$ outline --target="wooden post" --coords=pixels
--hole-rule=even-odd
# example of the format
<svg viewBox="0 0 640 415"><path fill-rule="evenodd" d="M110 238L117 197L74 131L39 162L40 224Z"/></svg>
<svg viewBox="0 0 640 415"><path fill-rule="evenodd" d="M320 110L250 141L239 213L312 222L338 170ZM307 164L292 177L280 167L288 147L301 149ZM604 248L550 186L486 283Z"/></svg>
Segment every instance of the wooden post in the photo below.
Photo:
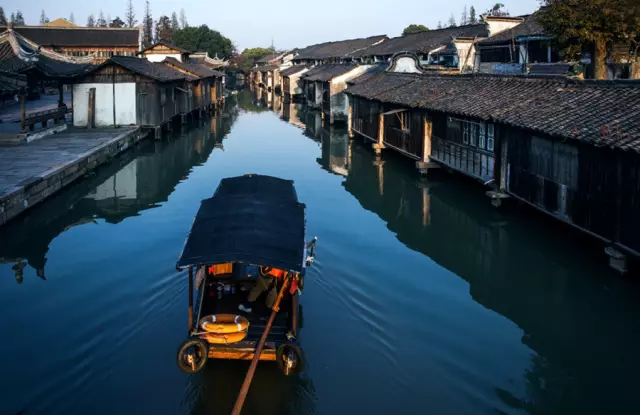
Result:
<svg viewBox="0 0 640 415"><path fill-rule="evenodd" d="M506 191L507 187L508 153L508 138L506 133L506 128L500 125L496 125L494 128L494 140L497 138L501 144L500 149L499 158L500 156L499 183L499 187L500 191Z"/></svg>
<svg viewBox="0 0 640 415"><path fill-rule="evenodd" d="M63 87L63 85L61 81L59 81L58 86L59 98L58 103L58 107L60 107L64 106Z"/></svg>
<svg viewBox="0 0 640 415"><path fill-rule="evenodd" d="M429 164L431 154L432 144L432 137L433 123L429 116L430 115L425 115L424 122L424 131L423 146L423 150L422 161Z"/></svg>
<svg viewBox="0 0 640 415"><path fill-rule="evenodd" d="M88 105L88 128L90 129L95 128L95 101L96 89L94 88L90 88L89 90Z"/></svg>
<svg viewBox="0 0 640 415"><path fill-rule="evenodd" d="M193 330L193 322L194 324L193 317L193 267L189 267L189 286L188 290L189 298L189 315L188 317L189 331Z"/></svg>
<svg viewBox="0 0 640 415"><path fill-rule="evenodd" d="M353 130L353 124L352 126L353 120L353 100L352 98L348 98L349 103L348 112L348 122L347 120L348 126L348 135L351 139L352 138L354 137Z"/></svg>
<svg viewBox="0 0 640 415"><path fill-rule="evenodd" d="M21 100L21 132L24 133L26 132L26 91L25 93L21 94L20 98Z"/></svg>

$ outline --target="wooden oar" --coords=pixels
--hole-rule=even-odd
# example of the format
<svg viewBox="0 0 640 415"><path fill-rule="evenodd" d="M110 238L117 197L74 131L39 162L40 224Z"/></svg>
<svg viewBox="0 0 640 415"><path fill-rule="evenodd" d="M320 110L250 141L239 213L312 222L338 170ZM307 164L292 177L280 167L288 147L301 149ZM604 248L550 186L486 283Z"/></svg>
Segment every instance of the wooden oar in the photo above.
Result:
<svg viewBox="0 0 640 415"><path fill-rule="evenodd" d="M279 310L279 305L290 282L290 277L288 274L284 281L278 296L272 308L272 312L262 336L255 351L254 357L247 373L232 411L232 415L240 415L241 411L257 367L261 353L276 316Z"/></svg>

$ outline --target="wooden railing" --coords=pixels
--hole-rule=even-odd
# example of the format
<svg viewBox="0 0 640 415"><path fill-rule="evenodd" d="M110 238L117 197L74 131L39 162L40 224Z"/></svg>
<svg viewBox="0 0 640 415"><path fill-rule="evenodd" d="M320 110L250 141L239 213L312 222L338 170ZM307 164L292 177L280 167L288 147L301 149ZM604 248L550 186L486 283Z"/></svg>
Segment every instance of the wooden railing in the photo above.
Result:
<svg viewBox="0 0 640 415"><path fill-rule="evenodd" d="M40 123L42 124L42 128L46 128L49 120L53 120L54 124L58 124L60 121L64 122L65 117L68 111L68 106L64 105L57 108L52 109L44 111L37 112L29 114L22 120L22 129L24 132L28 128L29 131L33 131L36 124Z"/></svg>
<svg viewBox="0 0 640 415"><path fill-rule="evenodd" d="M422 157L422 145L423 137L413 137L409 130L403 130L392 127L388 127L385 132L384 139L384 143L400 151L405 153L411 157L419 159Z"/></svg>

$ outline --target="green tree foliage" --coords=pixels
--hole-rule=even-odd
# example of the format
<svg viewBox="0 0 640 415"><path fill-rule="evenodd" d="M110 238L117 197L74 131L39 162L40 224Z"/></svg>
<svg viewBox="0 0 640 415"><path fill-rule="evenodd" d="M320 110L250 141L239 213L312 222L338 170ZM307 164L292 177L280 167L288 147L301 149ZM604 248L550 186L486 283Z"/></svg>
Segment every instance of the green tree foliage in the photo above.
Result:
<svg viewBox="0 0 640 415"><path fill-rule="evenodd" d="M5 13L2 7L0 7L0 25L6 26L7 24L7 20L5 14Z"/></svg>
<svg viewBox="0 0 640 415"><path fill-rule="evenodd" d="M468 19L469 24L476 24L478 23L477 14L474 6L471 6L469 13L469 21Z"/></svg>
<svg viewBox="0 0 640 415"><path fill-rule="evenodd" d="M496 3L493 7L488 10L487 9L486 15L489 16L498 17L502 17L509 16L509 12L505 9L505 5L502 3Z"/></svg>
<svg viewBox="0 0 640 415"><path fill-rule="evenodd" d="M439 30L444 28L443 27L443 26L441 21L438 21L437 29Z"/></svg>
<svg viewBox="0 0 640 415"><path fill-rule="evenodd" d="M125 26L125 22L122 20L117 16L116 18L112 20L109 24L109 27L120 28Z"/></svg>
<svg viewBox="0 0 640 415"><path fill-rule="evenodd" d="M153 19L151 13L150 5L148 0L147 0L145 6L145 14L143 20L143 31L142 38L143 48L149 47L149 46L153 45Z"/></svg>
<svg viewBox="0 0 640 415"><path fill-rule="evenodd" d="M469 24L469 20L468 11L467 5L465 3L461 17L460 25L463 26Z"/></svg>
<svg viewBox="0 0 640 415"><path fill-rule="evenodd" d="M578 58L585 49L592 52L595 79L606 79L606 67L608 48L612 45L618 43L627 43L637 50L640 37L640 3L636 0L543 0L543 8L538 19L548 33L553 35L556 41L563 49L566 58Z"/></svg>
<svg viewBox="0 0 640 415"><path fill-rule="evenodd" d="M162 15L156 23L155 32L155 42L162 41L171 41L173 32L171 26L171 22L168 16Z"/></svg>
<svg viewBox="0 0 640 415"><path fill-rule="evenodd" d="M218 55L218 57L227 59L233 56L234 48L232 41L221 34L217 31L210 29L206 24L198 27L194 27L188 26L173 33L173 43L187 50L193 51L208 52L210 56Z"/></svg>
<svg viewBox="0 0 640 415"><path fill-rule="evenodd" d="M96 24L94 15L92 14L91 13L88 17L86 27L95 27Z"/></svg>
<svg viewBox="0 0 640 415"><path fill-rule="evenodd" d="M180 29L180 25L176 12L174 11L171 16L171 28L174 32Z"/></svg>
<svg viewBox="0 0 640 415"><path fill-rule="evenodd" d="M255 62L261 58L269 55L275 53L275 50L271 48L262 48L259 47L255 48L248 48L243 51L239 56L234 57L233 62L238 68L246 73L255 66Z"/></svg>
<svg viewBox="0 0 640 415"><path fill-rule="evenodd" d="M416 33L425 32L429 30L426 26L419 24L411 24L405 28L402 33L402 37L407 35Z"/></svg>
<svg viewBox="0 0 640 415"><path fill-rule="evenodd" d="M21 11L19 10L17 10L14 18L13 19L13 23L17 26L22 26L26 25L24 18Z"/></svg>
<svg viewBox="0 0 640 415"><path fill-rule="evenodd" d="M127 27L134 27L137 23L135 11L132 2L132 0L128 0L125 15L125 22Z"/></svg>
<svg viewBox="0 0 640 415"><path fill-rule="evenodd" d="M181 9L180 12L180 28L183 29L187 28L189 26L188 23L184 9Z"/></svg>

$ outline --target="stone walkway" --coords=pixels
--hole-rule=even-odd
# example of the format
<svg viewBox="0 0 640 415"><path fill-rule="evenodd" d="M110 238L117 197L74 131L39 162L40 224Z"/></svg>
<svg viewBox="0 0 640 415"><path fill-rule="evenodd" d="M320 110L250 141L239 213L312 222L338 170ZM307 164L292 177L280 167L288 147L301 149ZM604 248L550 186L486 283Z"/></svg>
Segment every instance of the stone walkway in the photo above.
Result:
<svg viewBox="0 0 640 415"><path fill-rule="evenodd" d="M83 174L112 157L140 139L142 135L137 127L87 130L71 128L63 132L34 141L30 143L16 146L0 146L0 225L34 204L39 202L72 182Z"/></svg>

